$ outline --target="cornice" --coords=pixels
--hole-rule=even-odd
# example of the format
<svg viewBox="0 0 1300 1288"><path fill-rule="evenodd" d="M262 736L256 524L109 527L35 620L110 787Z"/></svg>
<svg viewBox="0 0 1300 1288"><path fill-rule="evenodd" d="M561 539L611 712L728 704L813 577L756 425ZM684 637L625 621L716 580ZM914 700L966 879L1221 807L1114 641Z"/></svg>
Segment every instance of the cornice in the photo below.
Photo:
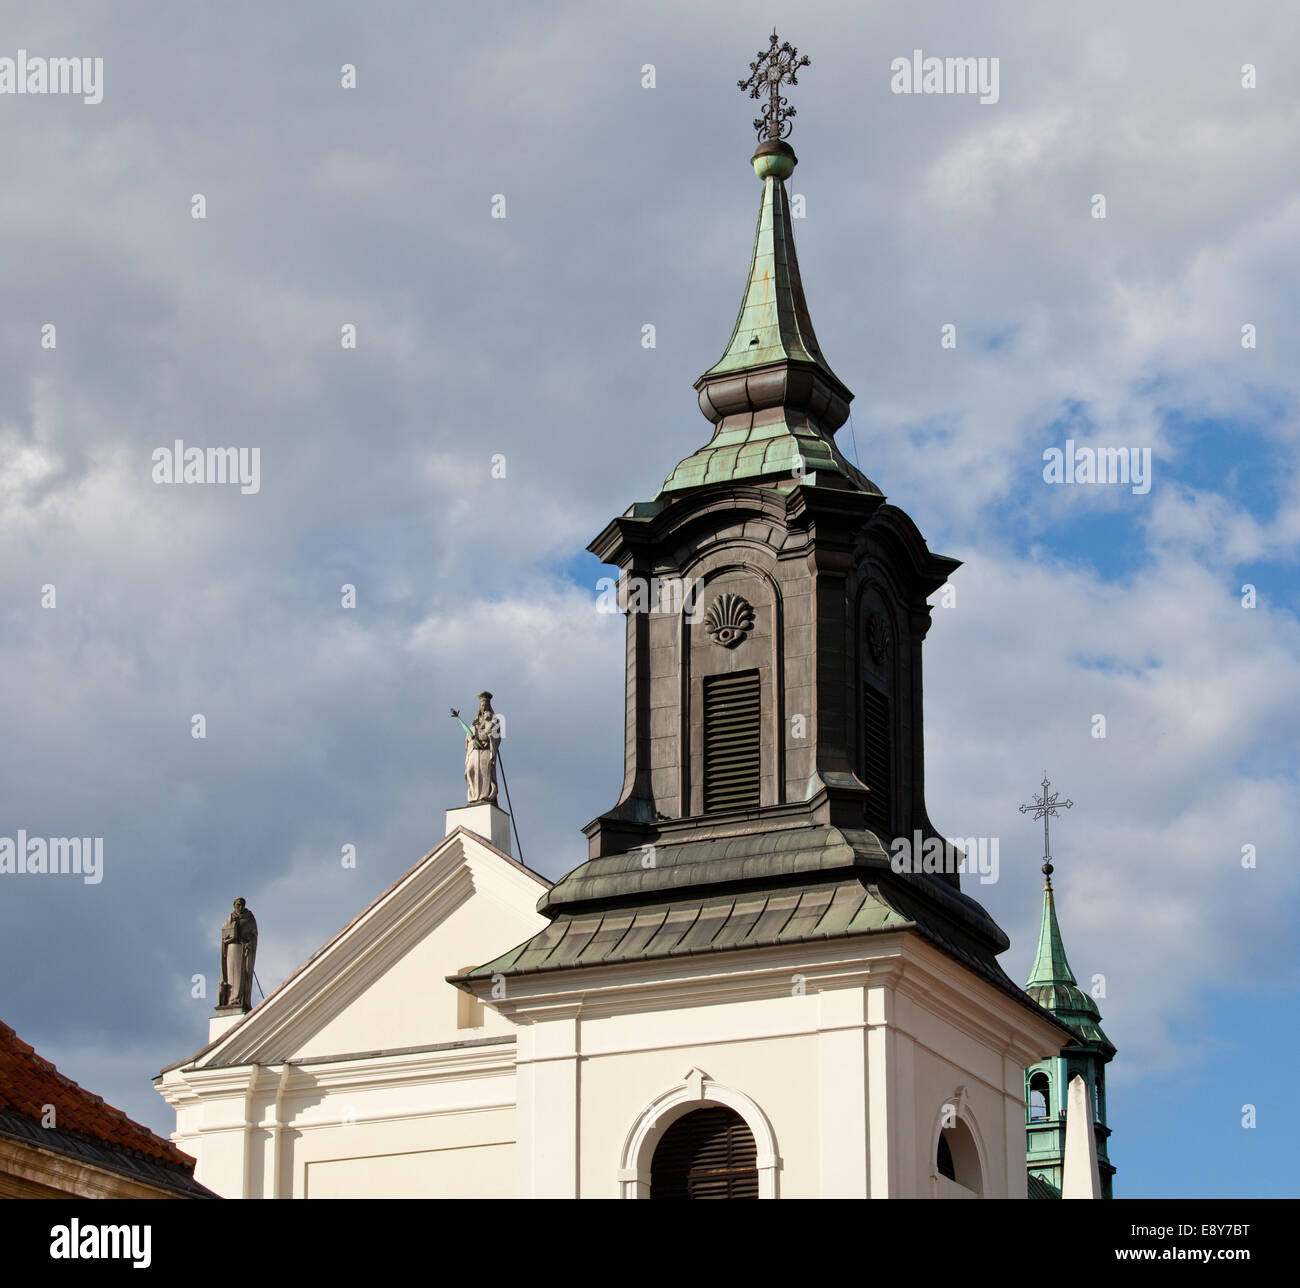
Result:
<svg viewBox="0 0 1300 1288"><path fill-rule="evenodd" d="M535 1023L545 1019L636 1013L704 1003L755 1000L789 996L793 974L803 975L810 987L824 979L839 985L851 981L866 983L889 973L888 960L900 953L904 930L862 938L774 945L717 953L718 966L709 971L705 955L671 957L602 966L596 964L578 971L546 971L510 978L507 998L492 1000L490 978L467 981L475 995L517 1023Z"/></svg>
<svg viewBox="0 0 1300 1288"><path fill-rule="evenodd" d="M513 1075L515 1064L515 1047L513 1038L493 1046L462 1047L400 1055L348 1058L326 1064L315 1063L305 1066L288 1061L269 1065L249 1064L211 1069L174 1070L169 1103L177 1103L183 1095L187 1103L208 1103L215 1099L250 1097L274 1102L317 1091L349 1088L357 1091L383 1089L407 1085L424 1085ZM233 1122L208 1124L196 1130L230 1130ZM259 1091L258 1081L265 1084Z"/></svg>

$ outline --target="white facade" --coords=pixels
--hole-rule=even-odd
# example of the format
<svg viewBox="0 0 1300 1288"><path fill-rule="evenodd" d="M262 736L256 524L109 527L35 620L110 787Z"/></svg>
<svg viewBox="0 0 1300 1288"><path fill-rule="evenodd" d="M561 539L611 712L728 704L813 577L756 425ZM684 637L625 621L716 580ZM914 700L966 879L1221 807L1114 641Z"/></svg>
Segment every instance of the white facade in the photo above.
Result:
<svg viewBox="0 0 1300 1288"><path fill-rule="evenodd" d="M729 1105L745 1119L757 1142L760 1190L763 1197L1024 1197L1026 1192L1024 1068L1060 1042L1059 1031L910 934L891 934L813 945L688 957L650 965L587 969L508 979L509 997L496 1005L520 1024L517 1063L520 1195L543 1197L646 1197L654 1146L676 1117L708 1103ZM936 1163L939 1133L946 1124L960 1186L938 1175Z"/></svg>
<svg viewBox="0 0 1300 1288"><path fill-rule="evenodd" d="M645 1197L655 1145L676 1117L707 1104L729 1105L745 1119L757 1143L760 1195L767 1197L1024 1197L1026 1192L1024 1069L1060 1047L1060 1030L908 931L478 981L471 996L445 981L537 933L547 923L533 908L547 884L467 828L464 810L449 812L449 836L257 1007L192 1059L165 1071L155 1085L177 1112L176 1144L198 1158L197 1179L226 1197ZM938 1175L936 1146L945 1127L958 1182ZM503 841L503 816L468 819Z"/></svg>
<svg viewBox="0 0 1300 1288"><path fill-rule="evenodd" d="M446 983L446 978L534 934L546 924L534 906L548 884L464 826L468 821L503 841L502 811L483 806L448 813L449 836L253 1010L233 1024L214 1017L214 1042L191 1059L164 1071L154 1084L178 1115L173 1141L197 1159L196 1178L224 1197L447 1197L468 1193L494 1198L513 1195L517 1168L513 1024Z"/></svg>

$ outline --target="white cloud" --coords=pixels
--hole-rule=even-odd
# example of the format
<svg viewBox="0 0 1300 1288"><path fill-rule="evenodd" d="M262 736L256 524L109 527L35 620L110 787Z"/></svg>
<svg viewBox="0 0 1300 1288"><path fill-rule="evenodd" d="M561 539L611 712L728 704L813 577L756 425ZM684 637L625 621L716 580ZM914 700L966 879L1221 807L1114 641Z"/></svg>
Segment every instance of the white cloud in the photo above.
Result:
<svg viewBox="0 0 1300 1288"><path fill-rule="evenodd" d="M1160 561L1124 586L1104 582L1088 572L972 551L956 577L957 606L935 609L926 658L927 791L935 824L950 834L1002 837L1000 883L976 892L1014 938L1003 964L1022 983L1032 958L1040 907L1041 826L1020 817L1016 807L1036 792L1043 769L1075 807L1054 826L1055 882L1068 955L1080 979L1100 970L1108 979L1109 997L1100 1003L1108 1033L1126 1054L1114 1069L1118 1080L1201 1057L1200 1037L1177 1032L1209 987L1244 986L1289 932L1300 876L1284 858L1300 821L1295 781L1299 732L1287 714L1300 707L1300 632L1292 618L1243 609L1232 588L1176 555ZM1258 869L1241 868L1241 846L1258 847ZM1096 714L1106 716L1106 739L1091 736Z"/></svg>
<svg viewBox="0 0 1300 1288"><path fill-rule="evenodd" d="M751 9L677 4L589 23L577 7L502 28L471 8L433 21L423 6L391 6L359 28L352 10L321 5L309 31L289 13L258 12L259 44L225 11L155 15L147 31L86 8L28 29L28 47L92 47L106 54L106 103L97 109L26 100L0 141L7 267L0 343L1 708L13 736L0 743L0 807L20 824L85 819L111 837L106 880L89 902L61 890L0 908L11 955L63 945L7 1021L72 1053L79 1077L107 1095L122 1076L103 1042L76 1048L69 1035L112 1016L116 1046L147 1073L196 1047L167 998L212 957L217 925L237 892L259 911L268 975L285 971L430 847L460 792L460 742L445 710L489 685L510 715L509 778L530 864L558 876L586 854L579 827L615 800L621 776L623 628L551 571L707 437L690 384L720 353L735 315L760 190L748 170L750 109L717 67ZM798 95L799 252L820 341L851 389L862 466L941 548L965 555L953 617L938 609L926 659L930 809L941 828L1007 837L991 907L1014 935L1013 974L1023 975L1038 920L1034 828L1013 812L1045 768L1079 803L1059 832L1061 912L1075 970L1108 973L1107 1026L1125 1049L1116 1076L1188 1055L1175 1032L1211 984L1285 945L1296 896L1282 857L1294 828L1296 628L1289 587L1261 587L1260 609L1242 610L1232 562L1293 559L1300 523L1294 407L1300 388L1290 353L1300 200L1292 157L1300 28L1284 9L1234 12L1205 0L1168 15L1123 4L1036 12L1017 4L818 8L801 14L796 42L815 57ZM1152 445L1162 481L1198 448L1163 425L1169 409L1244 420L1275 449L1276 514L1251 478L1163 487L1147 499L1041 489L1041 453L1068 405L1082 404L1096 442ZM1003 58L998 107L890 96L888 60L915 47ZM176 438L262 447L264 487L258 498L148 483L149 451ZM1091 521L1136 517L1127 577L1102 581L1057 523L1086 510ZM353 883L334 870L343 839L365 856ZM1039 544L1019 558L1003 545L1014 523ZM1233 856L1257 836L1261 868L1247 874ZM343 57L361 69L355 95L336 88ZM190 713L210 714L207 745L188 739ZM148 908L153 957L138 955L140 907ZM102 953L116 951L127 977L100 978ZM1259 91L1237 84L1247 57L1260 64ZM192 192L210 197L206 224L188 218ZM1241 322L1260 326L1259 350L1240 350ZM339 349L342 322L361 327L357 352ZM39 325L54 320L60 348L40 350ZM959 325L958 350L939 349L940 324ZM341 583L358 585L356 612L339 609ZM1111 721L1104 744L1087 734L1095 711ZM59 609L37 608L47 581L59 584ZM644 321L658 325L659 349L639 348ZM658 64L659 89L639 88L645 61ZM492 221L489 197L503 190L511 213ZM1108 194L1108 220L1089 217L1095 191Z"/></svg>

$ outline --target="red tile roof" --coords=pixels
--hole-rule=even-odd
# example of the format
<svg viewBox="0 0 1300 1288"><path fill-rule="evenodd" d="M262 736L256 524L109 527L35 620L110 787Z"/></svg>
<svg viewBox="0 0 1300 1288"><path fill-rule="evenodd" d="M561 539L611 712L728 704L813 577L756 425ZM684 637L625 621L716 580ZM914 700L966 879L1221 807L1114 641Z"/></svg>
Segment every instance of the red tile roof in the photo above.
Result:
<svg viewBox="0 0 1300 1288"><path fill-rule="evenodd" d="M193 1173L196 1160L65 1076L18 1037L14 1030L0 1021L0 1108L39 1121L50 1104L55 1107L54 1127L115 1148L123 1148Z"/></svg>

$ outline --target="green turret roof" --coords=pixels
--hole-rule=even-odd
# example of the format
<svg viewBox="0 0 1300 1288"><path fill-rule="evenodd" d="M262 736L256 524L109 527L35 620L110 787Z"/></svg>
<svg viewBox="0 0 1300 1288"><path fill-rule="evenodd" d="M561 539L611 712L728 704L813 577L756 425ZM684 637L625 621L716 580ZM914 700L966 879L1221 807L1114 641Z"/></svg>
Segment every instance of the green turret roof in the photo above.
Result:
<svg viewBox="0 0 1300 1288"><path fill-rule="evenodd" d="M1044 895L1044 906L1036 957L1028 984L1048 984L1062 982L1073 984L1077 982L1066 957L1055 909L1053 888L1049 877L1046 881Z"/></svg>
<svg viewBox="0 0 1300 1288"><path fill-rule="evenodd" d="M787 143L770 139L760 145L751 162L764 185L748 278L740 311L724 355L695 383L701 411L716 426L712 440L679 463L665 482L660 497L719 483L801 479L810 474L835 477L839 485L880 495L878 488L846 460L834 443L834 432L845 422L853 395L832 371L821 352L805 300L794 244L789 198L784 184L798 161Z"/></svg>
<svg viewBox="0 0 1300 1288"><path fill-rule="evenodd" d="M1106 1036L1100 1025L1101 1016L1094 1000L1079 987L1067 960L1056 914L1052 884L1049 874L1045 882L1043 911L1037 953L1025 991L1038 1003L1076 1031L1084 1042L1107 1049L1113 1054L1116 1049Z"/></svg>
<svg viewBox="0 0 1300 1288"><path fill-rule="evenodd" d="M783 179L776 172L766 175L745 295L730 341L721 359L705 373L704 378L751 369L784 360L812 364L837 380L820 351L804 295L795 248L788 196Z"/></svg>

